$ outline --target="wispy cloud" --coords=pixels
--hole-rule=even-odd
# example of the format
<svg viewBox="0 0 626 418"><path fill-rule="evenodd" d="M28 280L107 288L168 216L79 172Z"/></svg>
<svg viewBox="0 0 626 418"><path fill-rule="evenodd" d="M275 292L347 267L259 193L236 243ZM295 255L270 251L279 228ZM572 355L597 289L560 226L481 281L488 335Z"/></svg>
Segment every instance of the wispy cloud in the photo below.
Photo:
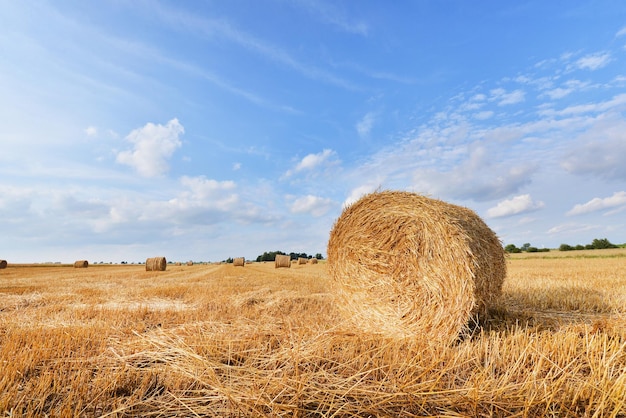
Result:
<svg viewBox="0 0 626 418"><path fill-rule="evenodd" d="M599 211L603 211L607 209L615 209L623 207L626 207L626 191L621 191L619 192L615 192L612 196L604 198L595 198L585 203L576 205L565 214L569 216L580 215Z"/></svg>
<svg viewBox="0 0 626 418"><path fill-rule="evenodd" d="M280 47L251 34L237 27L226 19L214 19L192 15L179 9L167 8L161 4L157 7L150 8L163 21L175 26L191 30L201 34L210 39L220 37L236 44L248 50L294 70L307 78L335 85L350 90L361 90L358 86L325 70L310 64L305 64Z"/></svg>
<svg viewBox="0 0 626 418"><path fill-rule="evenodd" d="M509 92L502 88L492 89L490 99L492 101L496 101L499 106L503 106L515 104L525 101L525 92L519 89Z"/></svg>
<svg viewBox="0 0 626 418"><path fill-rule="evenodd" d="M491 208L487 211L487 215L492 218L508 217L511 216L535 211L544 207L544 203L541 201L534 201L529 194L516 196L510 199L499 202L495 207Z"/></svg>
<svg viewBox="0 0 626 418"><path fill-rule="evenodd" d="M362 117L357 123L355 127L360 137L367 137L374 125L375 119L375 115L373 112L369 112Z"/></svg>
<svg viewBox="0 0 626 418"><path fill-rule="evenodd" d="M98 134L98 132L97 128L93 126L88 126L84 131L87 136L92 137L96 137Z"/></svg>
<svg viewBox="0 0 626 418"><path fill-rule="evenodd" d="M584 82L577 80L570 80L565 82L562 86L547 90L543 94L547 96L551 99L561 99L569 95L574 92L579 91L583 89L589 85L589 82Z"/></svg>
<svg viewBox="0 0 626 418"><path fill-rule="evenodd" d="M579 59L575 62L575 66L580 69L584 69L593 71L604 67L610 63L611 59L611 54L608 52L600 52L593 54L587 55Z"/></svg>
<svg viewBox="0 0 626 418"><path fill-rule="evenodd" d="M570 173L580 175L590 175L609 180L626 180L626 142L624 134L626 130L626 122L619 113L609 113L596 118L592 126L578 137L564 157L561 167Z"/></svg>
<svg viewBox="0 0 626 418"><path fill-rule="evenodd" d="M598 229L597 225L582 224L572 223L567 223L565 224L560 224L554 227L550 228L547 232L550 234L557 235L555 234L563 235L574 234L593 230Z"/></svg>
<svg viewBox="0 0 626 418"><path fill-rule="evenodd" d="M339 3L326 2L319 0L295 0L295 3L306 10L312 15L318 18L321 22L332 25L342 31L354 34L363 35L367 35L369 27L364 21L357 21L350 18L347 12L339 8Z"/></svg>

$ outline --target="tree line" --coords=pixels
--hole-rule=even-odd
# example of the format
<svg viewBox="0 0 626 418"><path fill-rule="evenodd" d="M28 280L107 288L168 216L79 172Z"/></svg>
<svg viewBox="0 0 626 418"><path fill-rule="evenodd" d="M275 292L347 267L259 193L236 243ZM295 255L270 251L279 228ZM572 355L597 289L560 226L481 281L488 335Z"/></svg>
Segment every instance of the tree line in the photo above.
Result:
<svg viewBox="0 0 626 418"><path fill-rule="evenodd" d="M257 262L266 261L275 261L276 255L289 255L291 260L296 260L299 258L304 258L308 259L315 258L321 260L323 257L321 253L318 253L313 256L306 253L297 253L293 252L287 253L280 251L272 251L268 252L264 252L261 256L260 254L256 259Z"/></svg>
<svg viewBox="0 0 626 418"><path fill-rule="evenodd" d="M574 246L567 244L561 244L558 249L560 251L566 251L590 249L598 249L619 248L619 246L611 243L608 239L604 238L600 239L595 238L590 244L584 245L579 244ZM519 248L514 244L507 244L504 248L507 253L536 252L547 252L551 249L532 247L530 243L525 243Z"/></svg>
<svg viewBox="0 0 626 418"><path fill-rule="evenodd" d="M601 239L593 239L592 243L583 246L579 244L574 246L567 244L561 244L559 248L560 251L568 251L588 249L602 249L615 248L619 248L619 246L611 243L608 239L605 238Z"/></svg>
<svg viewBox="0 0 626 418"><path fill-rule="evenodd" d="M280 251L268 251L270 252L265 252L261 255L257 256L255 260L256 262L269 261L274 262L277 255L289 255L291 260L296 260L299 258L303 258L310 259L315 258L319 260L323 260L323 256L320 252L314 255L310 255L306 253L299 253L293 252L287 253ZM229 256L229 258L222 262L229 263L233 263L233 258Z"/></svg>

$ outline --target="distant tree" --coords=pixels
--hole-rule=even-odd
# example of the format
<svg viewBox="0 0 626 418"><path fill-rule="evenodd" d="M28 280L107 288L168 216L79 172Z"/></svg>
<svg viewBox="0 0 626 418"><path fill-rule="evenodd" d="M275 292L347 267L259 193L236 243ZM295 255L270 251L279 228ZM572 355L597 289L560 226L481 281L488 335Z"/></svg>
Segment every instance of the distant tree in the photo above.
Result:
<svg viewBox="0 0 626 418"><path fill-rule="evenodd" d="M538 252L539 251L537 247L534 247L531 246L527 247L526 251L530 253Z"/></svg>
<svg viewBox="0 0 626 418"><path fill-rule="evenodd" d="M317 253L315 256L316 259L321 260L323 257L321 253Z"/></svg>
<svg viewBox="0 0 626 418"><path fill-rule="evenodd" d="M285 255L285 253L281 251L271 251L269 252L265 252L261 255L259 255L256 259L257 262L266 261L275 261L276 254L277 255Z"/></svg>
<svg viewBox="0 0 626 418"><path fill-rule="evenodd" d="M513 244L507 244L504 248L507 253L519 253L522 251Z"/></svg>
<svg viewBox="0 0 626 418"><path fill-rule="evenodd" d="M561 244L559 247L559 251L571 251L575 249L571 246L567 244Z"/></svg>
<svg viewBox="0 0 626 418"><path fill-rule="evenodd" d="M577 250L583 250L586 248L583 245L579 244L575 246L574 249Z"/></svg>
<svg viewBox="0 0 626 418"><path fill-rule="evenodd" d="M524 243L520 249L522 250L520 251L528 251L528 250L531 246L531 244L529 243Z"/></svg>
<svg viewBox="0 0 626 418"><path fill-rule="evenodd" d="M591 245L596 249L600 249L617 248L617 246L611 243L608 239L604 238L602 239L593 239L592 243Z"/></svg>

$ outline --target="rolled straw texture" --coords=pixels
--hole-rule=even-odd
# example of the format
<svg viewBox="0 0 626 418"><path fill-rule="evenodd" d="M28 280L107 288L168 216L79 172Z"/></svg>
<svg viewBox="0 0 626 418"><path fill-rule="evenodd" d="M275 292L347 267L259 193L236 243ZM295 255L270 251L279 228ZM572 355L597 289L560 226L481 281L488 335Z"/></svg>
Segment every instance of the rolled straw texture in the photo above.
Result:
<svg viewBox="0 0 626 418"><path fill-rule="evenodd" d="M483 315L499 296L506 273L506 267L503 246L495 234L472 210L413 193L397 191L384 191L368 194L344 210L333 226L327 247L328 265L333 287L340 301L339 305L352 320L364 330L402 337L412 336L435 342L449 343L454 340L475 315Z"/></svg>
<svg viewBox="0 0 626 418"><path fill-rule="evenodd" d="M74 268L87 268L88 266L88 261L86 260L79 260L74 262Z"/></svg>
<svg viewBox="0 0 626 418"><path fill-rule="evenodd" d="M281 268L285 267L286 268L290 268L291 266L291 259L289 255L276 255L275 260L275 268Z"/></svg>
<svg viewBox="0 0 626 418"><path fill-rule="evenodd" d="M316 264L318 263L318 259L316 258L312 258L309 260L310 264Z"/></svg>
<svg viewBox="0 0 626 418"><path fill-rule="evenodd" d="M243 257L233 258L233 266L245 266L245 258Z"/></svg>
<svg viewBox="0 0 626 418"><path fill-rule="evenodd" d="M146 271L165 271L166 269L167 262L165 257L155 257L151 258L147 258L146 263Z"/></svg>
<svg viewBox="0 0 626 418"><path fill-rule="evenodd" d="M189 261L185 264L188 266L193 266L194 262L193 264L193 261Z"/></svg>
<svg viewBox="0 0 626 418"><path fill-rule="evenodd" d="M8 264L6 260L0 260L0 269L6 269Z"/></svg>
<svg viewBox="0 0 626 418"><path fill-rule="evenodd" d="M299 265L306 264L307 264L308 260L307 258L302 257L298 257L298 263Z"/></svg>

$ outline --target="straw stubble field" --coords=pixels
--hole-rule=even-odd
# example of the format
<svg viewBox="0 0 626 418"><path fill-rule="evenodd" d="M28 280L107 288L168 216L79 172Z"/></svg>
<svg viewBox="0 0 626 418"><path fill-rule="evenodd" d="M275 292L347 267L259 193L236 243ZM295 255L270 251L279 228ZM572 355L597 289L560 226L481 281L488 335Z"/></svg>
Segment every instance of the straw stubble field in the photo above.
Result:
<svg viewBox="0 0 626 418"><path fill-rule="evenodd" d="M226 265L169 266L165 272L145 272L143 266L91 266L87 268L10 266L0 273L0 410L3 416L360 416L626 416L626 250L597 250L592 252L542 253L543 257L513 256L508 259L502 300L484 325L450 346L432 346L416 339L398 339L361 331L343 320L334 301L325 263L276 270L273 263L252 263L243 268Z"/></svg>

